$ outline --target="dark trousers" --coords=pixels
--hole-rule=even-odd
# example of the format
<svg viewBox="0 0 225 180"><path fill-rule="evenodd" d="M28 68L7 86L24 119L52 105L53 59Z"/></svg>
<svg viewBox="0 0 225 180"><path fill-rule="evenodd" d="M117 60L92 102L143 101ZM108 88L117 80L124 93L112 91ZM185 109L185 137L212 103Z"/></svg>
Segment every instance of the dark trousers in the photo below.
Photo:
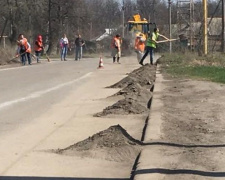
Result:
<svg viewBox="0 0 225 180"><path fill-rule="evenodd" d="M82 57L82 46L76 46L75 49L75 60L79 60L78 59L80 60Z"/></svg>
<svg viewBox="0 0 225 180"><path fill-rule="evenodd" d="M31 63L31 57L30 53L27 52L26 54L27 56L28 62L31 66L32 61Z"/></svg>
<svg viewBox="0 0 225 180"><path fill-rule="evenodd" d="M41 61L40 60L40 58L42 51L35 51L36 59L37 57L37 62Z"/></svg>
<svg viewBox="0 0 225 180"><path fill-rule="evenodd" d="M140 64L143 64L143 62L148 54L149 52L150 56L150 63L153 64L153 60L154 48L152 47L147 46L146 49L145 53L141 60L140 59Z"/></svg>

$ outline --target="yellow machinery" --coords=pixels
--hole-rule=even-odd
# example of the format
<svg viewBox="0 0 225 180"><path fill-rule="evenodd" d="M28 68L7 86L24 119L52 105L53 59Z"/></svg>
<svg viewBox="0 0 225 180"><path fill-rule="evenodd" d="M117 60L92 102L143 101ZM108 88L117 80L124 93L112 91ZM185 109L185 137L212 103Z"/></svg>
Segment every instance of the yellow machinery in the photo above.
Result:
<svg viewBox="0 0 225 180"><path fill-rule="evenodd" d="M135 42L136 37L141 36L141 39L144 41L146 41L147 38L149 33L154 29L150 28L150 26L156 23L149 23L144 17L143 20L139 14L134 14L131 21L130 19L127 23L127 31L129 32L129 36L126 36L125 40L124 38L123 41L123 45L122 43L123 49L123 53L127 51L127 54L130 54L130 50L134 50L133 49ZM140 35L141 34L143 35Z"/></svg>
<svg viewBox="0 0 225 180"><path fill-rule="evenodd" d="M145 18L141 19L141 16L139 14L135 14L134 16L133 14L133 20L128 21L128 30L129 32L133 32L136 36L140 35L141 32L143 34L145 38L147 38L148 34L150 31L150 25L154 24L156 23L149 23Z"/></svg>

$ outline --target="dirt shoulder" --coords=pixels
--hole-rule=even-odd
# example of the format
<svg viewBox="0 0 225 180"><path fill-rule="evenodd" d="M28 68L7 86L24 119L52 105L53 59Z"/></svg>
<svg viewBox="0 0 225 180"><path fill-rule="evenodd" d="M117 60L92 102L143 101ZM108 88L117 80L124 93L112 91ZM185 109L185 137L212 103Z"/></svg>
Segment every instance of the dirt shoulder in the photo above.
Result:
<svg viewBox="0 0 225 180"><path fill-rule="evenodd" d="M182 168L190 169L189 177L187 176L167 177L166 179L188 179L204 179L208 178L211 179L217 175L209 172L224 172L224 167L225 159L223 155L225 152L224 144L225 126L224 118L225 114L224 107L225 109L225 99L224 94L225 86L222 84L213 83L211 82L197 81L186 79L173 79L164 74L164 77L169 81L165 81L166 88L162 92L162 99L164 104L163 123L163 135L161 140L168 143L175 144L175 148L180 146L179 157L179 164L174 164L169 168L184 169ZM195 169L205 171L206 177L197 176L193 178ZM170 156L169 152L168 156Z"/></svg>

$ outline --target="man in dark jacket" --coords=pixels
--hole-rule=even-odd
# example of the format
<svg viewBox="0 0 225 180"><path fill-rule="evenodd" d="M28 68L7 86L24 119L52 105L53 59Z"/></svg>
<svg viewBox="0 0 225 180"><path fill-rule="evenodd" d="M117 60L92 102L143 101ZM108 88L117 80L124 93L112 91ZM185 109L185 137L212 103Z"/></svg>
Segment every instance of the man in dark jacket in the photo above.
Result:
<svg viewBox="0 0 225 180"><path fill-rule="evenodd" d="M78 59L80 60L82 57L82 47L83 47L85 43L83 39L82 40L80 33L75 40L75 60L79 60Z"/></svg>

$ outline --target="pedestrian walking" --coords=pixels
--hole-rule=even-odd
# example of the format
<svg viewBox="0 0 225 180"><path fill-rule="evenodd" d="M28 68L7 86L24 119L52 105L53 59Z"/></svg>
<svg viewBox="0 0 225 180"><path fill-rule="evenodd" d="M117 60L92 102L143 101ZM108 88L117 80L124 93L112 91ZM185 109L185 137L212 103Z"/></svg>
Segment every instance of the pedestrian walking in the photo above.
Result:
<svg viewBox="0 0 225 180"><path fill-rule="evenodd" d="M111 44L112 51L113 63L115 63L117 59L117 64L118 63L120 64L121 51L121 47L122 41L119 34L118 34L114 37L113 38Z"/></svg>
<svg viewBox="0 0 225 180"><path fill-rule="evenodd" d="M76 39L75 40L75 60L78 60L79 58L79 61L82 57L83 47L85 45L85 41L82 39L80 34L78 34Z"/></svg>
<svg viewBox="0 0 225 180"><path fill-rule="evenodd" d="M68 50L69 42L67 36L66 38L66 34L64 34L64 35L60 40L61 54L61 61L64 61L62 60L67 61L66 58Z"/></svg>
<svg viewBox="0 0 225 180"><path fill-rule="evenodd" d="M135 51L137 54L137 59L139 63L144 54L145 46L145 41L146 39L142 33L139 33L136 38L135 40L135 44L134 49L135 47Z"/></svg>
<svg viewBox="0 0 225 180"><path fill-rule="evenodd" d="M40 57L43 50L43 46L42 37L41 35L38 35L36 40L35 43L34 48L36 57L37 63L40 63Z"/></svg>
<svg viewBox="0 0 225 180"><path fill-rule="evenodd" d="M153 61L154 49L156 49L156 44L158 43L157 40L159 36L160 36L169 41L170 40L166 37L160 34L159 35L159 30L158 28L154 28L154 30L150 36L148 37L146 46L146 50L144 55L141 59L139 63L139 64L143 65L143 62L148 54L149 52L150 56L150 61L151 65L153 65Z"/></svg>
<svg viewBox="0 0 225 180"><path fill-rule="evenodd" d="M26 38L25 38L23 34L21 34L18 36L17 45L18 45L16 57L19 57L20 55L22 65L25 65L26 64L26 60L28 60L28 64L30 65L32 64L30 55L31 51L31 46L28 42Z"/></svg>

